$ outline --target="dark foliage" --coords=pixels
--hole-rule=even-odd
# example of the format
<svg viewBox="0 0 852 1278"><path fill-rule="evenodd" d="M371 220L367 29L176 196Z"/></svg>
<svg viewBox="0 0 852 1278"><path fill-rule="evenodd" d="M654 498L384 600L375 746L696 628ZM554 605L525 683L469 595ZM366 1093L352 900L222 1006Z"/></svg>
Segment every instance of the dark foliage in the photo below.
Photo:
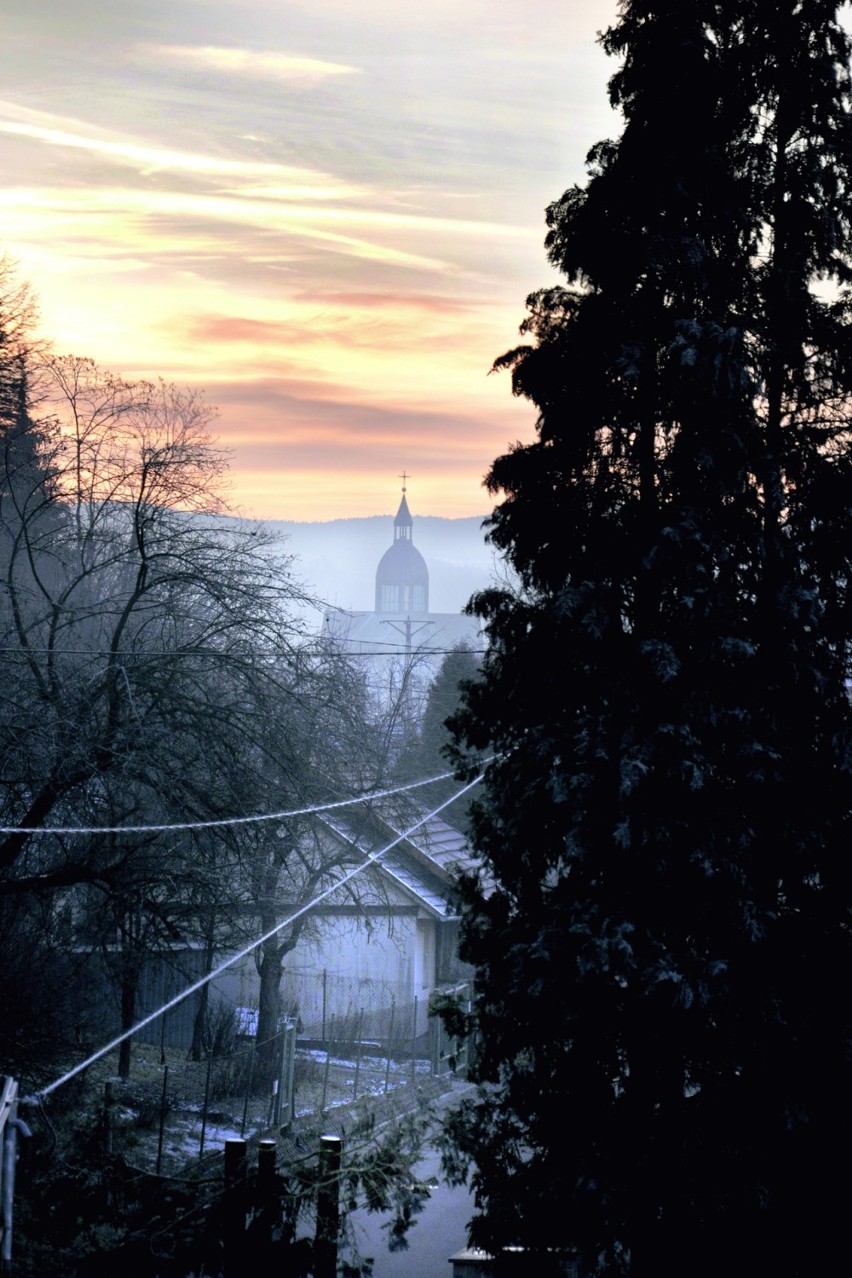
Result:
<svg viewBox="0 0 852 1278"><path fill-rule="evenodd" d="M188 1161L183 1175L166 1177L150 1174L103 1149L103 1128L90 1122L81 1126L70 1142L58 1142L44 1111L27 1111L36 1135L23 1145L16 1216L16 1272L24 1278L108 1278L126 1270L141 1278L223 1278L226 1206L222 1192L222 1156L208 1155L204 1163ZM405 1250L408 1232L428 1199L430 1189L413 1174L432 1118L425 1103L378 1132L370 1116L352 1124L345 1143L343 1160L336 1182L340 1204L340 1272L350 1278L369 1278L372 1260L359 1255L347 1217L360 1206L386 1214L389 1250ZM239 1191L243 1197L245 1232L239 1231L239 1264L244 1273L286 1273L289 1278L307 1278L315 1272L314 1237L322 1171L314 1154L279 1159L274 1176L262 1186L252 1165ZM137 1092L132 1103L146 1105L145 1094Z"/></svg>
<svg viewBox="0 0 852 1278"><path fill-rule="evenodd" d="M832 2L763 0L690 4L627 0L603 45L624 60L610 87L626 121L622 137L592 150L587 186L570 190L548 210L548 255L568 282L530 297L525 344L496 362L538 409L538 440L495 461L488 486L502 495L489 534L518 577L519 589L484 592L472 604L489 629L490 655L455 724L462 748L498 750L475 820L477 843L498 886L490 896L467 885L463 956L475 963L480 1096L457 1116L447 1138L458 1169L473 1158L479 1209L472 1237L487 1247L555 1248L578 1258L582 1275L815 1274L844 1249L852 1024L843 991L850 969L850 709L847 691L850 563L850 189L849 44Z"/></svg>
<svg viewBox="0 0 852 1278"><path fill-rule="evenodd" d="M49 907L39 900L0 900L0 1058L5 1072L18 1078L25 1087L40 1085L61 1066L69 1054L83 1050L83 1026L80 1016L81 1002L80 991L89 987L92 978L87 957L68 946L58 950L56 933L62 931Z"/></svg>

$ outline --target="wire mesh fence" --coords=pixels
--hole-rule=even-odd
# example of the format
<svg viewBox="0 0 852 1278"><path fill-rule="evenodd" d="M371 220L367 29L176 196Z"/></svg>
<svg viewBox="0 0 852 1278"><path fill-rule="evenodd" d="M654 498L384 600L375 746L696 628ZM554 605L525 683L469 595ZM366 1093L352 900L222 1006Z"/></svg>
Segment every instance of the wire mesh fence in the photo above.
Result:
<svg viewBox="0 0 852 1278"><path fill-rule="evenodd" d="M253 1007L214 1005L211 1015L222 1021L206 1036L210 1049L202 1061L188 1060L182 1048L165 1047L154 1026L151 1045L136 1045L131 1075L127 1081L105 1080L103 1098L104 1147L141 1167L165 1174L222 1147L227 1139L258 1137L363 1100L377 1102L449 1069L446 1034L428 1012L428 999L390 1000L387 1006L376 1005L381 984L342 980L323 973L303 984L302 997L310 991L312 1000L290 1002L291 1015L282 1018L276 1036L263 1042L253 1037L258 1017ZM303 1005L309 1016L302 1020Z"/></svg>
<svg viewBox="0 0 852 1278"><path fill-rule="evenodd" d="M103 1126L105 1150L156 1172L166 1172L223 1146L227 1139L250 1137L289 1123L296 1036L292 1024L284 1021L275 1036L265 1043L250 1040L231 1051L211 1054L201 1061L189 1061L180 1049L146 1051L144 1044L137 1049L130 1078L124 1081L106 1079L103 1097Z"/></svg>

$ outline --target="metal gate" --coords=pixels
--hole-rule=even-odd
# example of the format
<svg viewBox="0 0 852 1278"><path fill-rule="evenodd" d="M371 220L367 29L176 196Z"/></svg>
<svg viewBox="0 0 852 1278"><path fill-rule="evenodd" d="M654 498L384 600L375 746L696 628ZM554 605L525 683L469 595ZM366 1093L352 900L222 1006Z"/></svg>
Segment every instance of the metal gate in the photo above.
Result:
<svg viewBox="0 0 852 1278"><path fill-rule="evenodd" d="M442 1075L452 1072L461 1077L466 1077L470 1063L472 1041L470 1036L458 1038L447 1033L443 1020L435 1015L431 1020L432 1045L432 1074ZM472 1008L472 990L469 981L455 986L447 987L434 991L444 999L448 998L454 1000L463 1014L469 1015Z"/></svg>
<svg viewBox="0 0 852 1278"><path fill-rule="evenodd" d="M15 1168L17 1153L17 1138L19 1131L29 1136L27 1125L17 1118L18 1084L16 1080L7 1076L0 1076L0 1275L11 1275L13 1219L13 1203Z"/></svg>

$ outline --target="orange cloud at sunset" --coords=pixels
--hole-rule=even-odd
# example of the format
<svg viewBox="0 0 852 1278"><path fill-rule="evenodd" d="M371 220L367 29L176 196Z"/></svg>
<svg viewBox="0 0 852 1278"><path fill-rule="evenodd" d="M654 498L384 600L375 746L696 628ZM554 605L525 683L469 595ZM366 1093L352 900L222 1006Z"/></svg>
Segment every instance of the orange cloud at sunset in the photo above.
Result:
<svg viewBox="0 0 852 1278"><path fill-rule="evenodd" d="M527 293L554 280L542 250L544 206L581 175L584 153L610 126L601 91L607 68L593 37L614 14L615 2L536 0L502 6L437 4L390 20L380 0L367 0L355 10L337 0L321 7L256 0L249 33L243 12L233 5L104 8L83 0L72 23L59 0L29 6L10 0L3 47L5 97L0 103L2 241L41 298L42 332L58 351L87 355L126 377L162 377L205 389L224 445L233 451L232 490L243 512L270 517L312 519L389 510L404 466L421 514L483 514L491 503L480 482L494 457L533 429L533 411L511 397L509 377L488 377L493 359L515 343Z"/></svg>
<svg viewBox="0 0 852 1278"><path fill-rule="evenodd" d="M284 380L212 385L210 398L219 405L222 433L235 453L232 494L239 507L266 518L313 519L378 513L393 506L399 486L396 478L404 468L412 475L410 490L420 512L456 516L486 513L493 503L481 484L489 460L528 425L528 412L504 393L508 388L493 381L495 416L477 419L460 412L453 416L413 409L405 402L380 406L346 401L341 392L336 402L317 398L308 384L295 386ZM322 514L311 504L320 499Z"/></svg>

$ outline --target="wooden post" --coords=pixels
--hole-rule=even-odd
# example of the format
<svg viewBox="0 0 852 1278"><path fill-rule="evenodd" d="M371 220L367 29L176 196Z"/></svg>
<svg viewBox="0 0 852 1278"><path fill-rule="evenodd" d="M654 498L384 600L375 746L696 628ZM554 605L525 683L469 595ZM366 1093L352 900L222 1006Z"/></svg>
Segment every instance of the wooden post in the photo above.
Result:
<svg viewBox="0 0 852 1278"><path fill-rule="evenodd" d="M243 1273L255 1273L272 1274L273 1235L276 1219L280 1219L280 1209L276 1171L276 1142L270 1138L259 1142L254 1201L246 1240L248 1247L243 1253Z"/></svg>
<svg viewBox="0 0 852 1278"><path fill-rule="evenodd" d="M264 1139L259 1142L258 1155L258 1173L257 1182L259 1199L264 1203L271 1195L274 1187L276 1168L276 1143L274 1139Z"/></svg>
<svg viewBox="0 0 852 1278"><path fill-rule="evenodd" d="M319 1183L317 1197L316 1231L314 1255L314 1278L335 1278L337 1271L338 1242L340 1213L339 1203L342 1142L341 1137L326 1135L320 1138Z"/></svg>
<svg viewBox="0 0 852 1278"><path fill-rule="evenodd" d="M224 1168L225 1190L223 1198L223 1216L224 1268L225 1278L235 1278L241 1270L245 1240L246 1220L246 1141L242 1139L226 1139L224 1153Z"/></svg>

